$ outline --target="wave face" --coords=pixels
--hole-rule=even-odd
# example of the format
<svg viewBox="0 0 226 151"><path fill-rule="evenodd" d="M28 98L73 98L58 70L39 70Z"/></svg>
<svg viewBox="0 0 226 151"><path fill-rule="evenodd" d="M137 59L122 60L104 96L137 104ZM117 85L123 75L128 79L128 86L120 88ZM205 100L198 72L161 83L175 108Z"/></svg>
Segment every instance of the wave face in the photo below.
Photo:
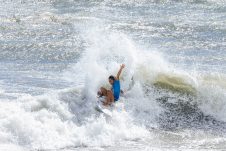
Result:
<svg viewBox="0 0 226 151"><path fill-rule="evenodd" d="M226 15L226 5L224 1L218 0L120 0L113 1L105 0L74 1L70 0L51 0L41 1L29 0L18 1L14 0L8 1L3 0L0 4L1 11L0 16L0 109L0 150L101 150L175 150L179 149L203 150L207 149L222 150L226 148L226 48ZM127 64L121 78L121 84L125 94L115 106L112 117L108 117L95 111L96 93L101 85L110 88L107 77L112 74L116 74L121 63Z"/></svg>

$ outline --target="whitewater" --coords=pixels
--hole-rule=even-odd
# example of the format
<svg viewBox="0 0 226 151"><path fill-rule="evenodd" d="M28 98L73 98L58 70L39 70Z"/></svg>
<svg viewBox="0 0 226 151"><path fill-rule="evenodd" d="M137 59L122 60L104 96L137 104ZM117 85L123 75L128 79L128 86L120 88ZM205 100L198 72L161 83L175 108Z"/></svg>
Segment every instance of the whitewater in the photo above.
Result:
<svg viewBox="0 0 226 151"><path fill-rule="evenodd" d="M0 151L66 151L105 150L116 151L121 150L136 151L140 150L169 151L187 151L226 150L226 2L222 0L86 0L0 0L0 139ZM114 106L111 118L95 110L98 89L103 86L110 89L108 82L108 75L116 75L121 63L127 65L121 76L121 86L125 93Z"/></svg>

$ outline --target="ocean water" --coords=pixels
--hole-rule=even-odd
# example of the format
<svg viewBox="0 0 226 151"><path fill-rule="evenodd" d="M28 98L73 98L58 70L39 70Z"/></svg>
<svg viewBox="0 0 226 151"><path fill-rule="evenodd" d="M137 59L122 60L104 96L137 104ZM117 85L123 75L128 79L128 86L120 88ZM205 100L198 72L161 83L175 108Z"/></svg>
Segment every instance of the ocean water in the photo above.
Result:
<svg viewBox="0 0 226 151"><path fill-rule="evenodd" d="M187 151L226 150L226 1L222 0L0 0L0 151L66 151L107 150L114 151L122 150L135 151L139 150L154 151ZM121 84L125 94L115 106L112 112L112 117L105 116L94 109L97 101L96 93L100 86L109 87L107 76L116 73L123 62L126 66L121 78Z"/></svg>

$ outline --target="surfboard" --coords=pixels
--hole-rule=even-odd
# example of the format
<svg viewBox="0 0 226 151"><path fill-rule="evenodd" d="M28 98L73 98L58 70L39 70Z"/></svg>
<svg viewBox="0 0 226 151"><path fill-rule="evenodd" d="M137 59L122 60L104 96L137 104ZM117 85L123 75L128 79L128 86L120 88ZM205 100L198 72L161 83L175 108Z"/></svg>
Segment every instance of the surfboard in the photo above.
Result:
<svg viewBox="0 0 226 151"><path fill-rule="evenodd" d="M104 98L100 97L102 98L98 98L97 103L95 107L95 110L101 113L103 113L103 114L111 117L112 116L112 112L109 110L110 106L109 107L105 107L103 104Z"/></svg>

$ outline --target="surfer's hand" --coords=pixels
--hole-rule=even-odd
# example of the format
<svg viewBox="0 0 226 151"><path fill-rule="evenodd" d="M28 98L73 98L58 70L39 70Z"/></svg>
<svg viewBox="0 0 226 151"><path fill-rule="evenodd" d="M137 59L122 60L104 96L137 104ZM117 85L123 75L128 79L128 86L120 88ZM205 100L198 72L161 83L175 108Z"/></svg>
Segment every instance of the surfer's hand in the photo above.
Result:
<svg viewBox="0 0 226 151"><path fill-rule="evenodd" d="M125 68L125 64L122 64L121 67L121 69Z"/></svg>

